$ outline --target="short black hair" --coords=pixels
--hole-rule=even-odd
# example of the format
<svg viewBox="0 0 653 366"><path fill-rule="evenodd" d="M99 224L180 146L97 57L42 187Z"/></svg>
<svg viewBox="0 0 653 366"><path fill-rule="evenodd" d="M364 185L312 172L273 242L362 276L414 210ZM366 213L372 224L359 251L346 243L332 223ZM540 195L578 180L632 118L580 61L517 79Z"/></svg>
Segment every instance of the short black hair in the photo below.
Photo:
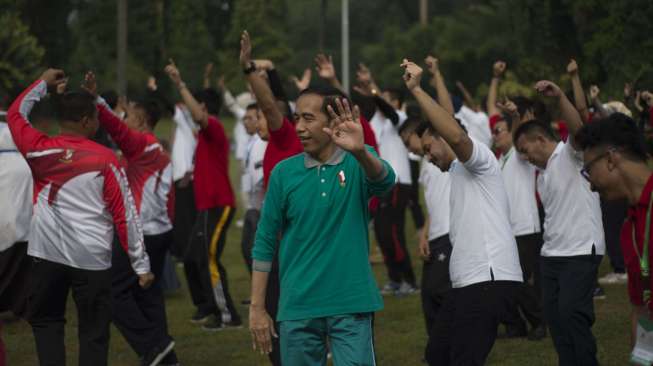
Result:
<svg viewBox="0 0 653 366"><path fill-rule="evenodd" d="M376 105L373 98L368 96L363 95L353 90L351 97L353 103L359 106L360 112L363 117L367 120L371 120L374 115L376 111Z"/></svg>
<svg viewBox="0 0 653 366"><path fill-rule="evenodd" d="M523 96L515 96L510 98L511 101L516 105L518 113L519 113L520 117L524 115L527 111L531 110L531 111L535 112L535 102L531 99L527 97Z"/></svg>
<svg viewBox="0 0 653 366"><path fill-rule="evenodd" d="M634 160L642 162L646 162L648 158L646 144L643 136L633 119L621 113L614 113L609 116L584 125L575 137L578 146L583 150L585 150L596 147L615 147L622 151L628 156Z"/></svg>
<svg viewBox="0 0 653 366"><path fill-rule="evenodd" d="M399 135L402 135L403 133L407 133L411 134L417 130L422 121L421 119L414 117L408 117L404 122L399 128L398 131Z"/></svg>
<svg viewBox="0 0 653 366"><path fill-rule="evenodd" d="M257 103L249 103L251 104L247 105L246 110L259 110L259 107Z"/></svg>
<svg viewBox="0 0 653 366"><path fill-rule="evenodd" d="M427 130L433 130L433 128L430 122L426 121L422 121L417 128L416 127L415 133L421 138Z"/></svg>
<svg viewBox="0 0 653 366"><path fill-rule="evenodd" d="M59 118L63 121L79 122L85 117L94 117L97 112L95 104L96 98L91 94L83 90L73 91L67 92L62 95L55 94L55 103Z"/></svg>
<svg viewBox="0 0 653 366"><path fill-rule="evenodd" d="M423 121L417 128L415 132L421 137L423 136L424 132L428 131L432 135L435 137L441 136L440 135L433 126L433 124L428 121ZM468 134L468 130L467 129L462 123L460 119L453 117L454 119L462 130L467 134Z"/></svg>
<svg viewBox="0 0 653 366"><path fill-rule="evenodd" d="M403 105L405 98L404 93L402 89L398 88L390 87L392 88L386 88L385 90L389 95L390 93L390 98L398 100L400 105Z"/></svg>
<svg viewBox="0 0 653 366"><path fill-rule="evenodd" d="M500 119L496 121L496 124L503 122L507 124L509 132L510 131L512 131L512 118L508 114L502 113L500 115L501 118Z"/></svg>
<svg viewBox="0 0 653 366"><path fill-rule="evenodd" d="M310 87L304 90L299 93L298 99L305 95L313 94L314 95L318 95L324 97L323 104L321 110L325 114L330 118L327 108L330 105L333 109L337 111L336 99L346 99L350 105L353 110L354 107L351 102L351 101L345 93L339 89L332 87L314 86L316 87Z"/></svg>
<svg viewBox="0 0 653 366"><path fill-rule="evenodd" d="M155 128L161 117L162 113L163 106L160 105L158 101L152 99L136 100L135 103L135 107L141 109L145 113L147 120L148 125L153 129Z"/></svg>
<svg viewBox="0 0 653 366"><path fill-rule="evenodd" d="M539 120L530 120L520 125L514 133L513 137L513 141L516 142L522 135L531 134L536 132L542 134L546 138L556 143L557 139L553 130L550 124L543 122Z"/></svg>
<svg viewBox="0 0 653 366"><path fill-rule="evenodd" d="M119 97L117 93L113 90L109 90L100 94L100 96L104 99L107 104L112 110L115 109L118 103Z"/></svg>
<svg viewBox="0 0 653 366"><path fill-rule="evenodd" d="M222 100L220 93L216 90L212 88L206 88L197 91L193 93L194 98L200 103L204 103L207 109L207 112L211 115L217 116L219 113L221 108Z"/></svg>

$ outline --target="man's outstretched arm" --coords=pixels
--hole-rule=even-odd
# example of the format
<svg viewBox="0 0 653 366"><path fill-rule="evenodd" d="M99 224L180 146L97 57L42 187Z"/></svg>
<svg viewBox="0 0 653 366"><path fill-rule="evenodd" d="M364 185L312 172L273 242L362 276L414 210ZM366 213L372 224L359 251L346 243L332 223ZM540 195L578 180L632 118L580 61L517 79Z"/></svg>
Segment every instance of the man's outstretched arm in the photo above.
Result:
<svg viewBox="0 0 653 366"><path fill-rule="evenodd" d="M240 63L245 73L246 80L250 85L255 96L259 107L265 116L268 124L269 131L277 131L282 127L283 121L283 116L276 103L273 92L267 82L257 73L256 64L252 61L251 56L252 49L250 37L247 31L243 31L241 38Z"/></svg>

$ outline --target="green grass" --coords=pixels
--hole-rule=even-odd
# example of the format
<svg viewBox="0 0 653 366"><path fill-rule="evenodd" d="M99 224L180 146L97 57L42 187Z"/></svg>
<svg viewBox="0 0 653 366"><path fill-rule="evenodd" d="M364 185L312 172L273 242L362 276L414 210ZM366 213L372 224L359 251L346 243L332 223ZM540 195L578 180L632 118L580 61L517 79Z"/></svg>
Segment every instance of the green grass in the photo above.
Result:
<svg viewBox="0 0 653 366"><path fill-rule="evenodd" d="M251 340L247 328L213 333L204 332L197 326L190 323L189 319L194 310L186 288L182 270L178 267L177 272L183 285L182 289L167 298L167 311L171 335L176 339L176 350L182 365L232 365L237 366L268 365L267 359L251 351ZM402 298L386 297L384 310L377 314L375 341L379 365L419 365L426 340L426 335L419 296ZM605 286L608 299L595 302L596 322L593 329L598 345L598 355L601 365L626 365L629 353L629 308L626 286ZM531 342L524 340L497 340L488 361L489 365L515 366L520 365L556 365L557 359L550 337L540 342ZM237 304L249 297L250 280L240 253L240 230L232 223L222 261L228 269L232 294ZM8 365L15 366L36 365L37 359L31 329L23 320L6 324L2 336L6 344L8 355ZM138 359L117 330L112 326L109 356L109 365L138 365ZM67 308L66 345L68 365L76 365L78 347L76 330L77 322L73 300L69 299ZM414 227L409 223L407 235L416 273L421 276L421 264L417 256L417 244ZM385 271L383 265L375 265L374 270L379 284L385 283ZM157 128L157 134L168 139L170 128L168 121ZM236 165L232 162L232 183L238 184ZM225 118L224 123L229 134L232 130L233 120ZM245 320L247 319L247 308L239 305L238 309ZM601 268L601 274L608 270L607 257ZM243 214L241 210L236 214L237 219Z"/></svg>

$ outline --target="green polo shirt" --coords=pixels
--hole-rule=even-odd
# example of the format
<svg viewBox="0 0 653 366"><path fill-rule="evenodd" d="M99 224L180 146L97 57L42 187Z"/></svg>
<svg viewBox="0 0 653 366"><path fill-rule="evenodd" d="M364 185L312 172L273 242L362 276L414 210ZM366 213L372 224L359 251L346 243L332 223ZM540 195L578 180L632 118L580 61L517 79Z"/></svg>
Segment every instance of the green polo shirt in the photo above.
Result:
<svg viewBox="0 0 653 366"><path fill-rule="evenodd" d="M381 196L389 192L395 183L396 176L389 164L382 160L384 168L382 173L376 180L369 179L355 157L339 148L326 163L321 164L306 154L300 154L282 161L273 169L258 226L253 250L254 270L269 271L275 248L279 245L280 299L277 321L306 319L353 313L373 312L383 309L383 303L368 260L369 251L368 228L369 217L368 201L371 196ZM278 236L279 232L284 233L279 244ZM377 156L372 148L367 147L370 152Z"/></svg>

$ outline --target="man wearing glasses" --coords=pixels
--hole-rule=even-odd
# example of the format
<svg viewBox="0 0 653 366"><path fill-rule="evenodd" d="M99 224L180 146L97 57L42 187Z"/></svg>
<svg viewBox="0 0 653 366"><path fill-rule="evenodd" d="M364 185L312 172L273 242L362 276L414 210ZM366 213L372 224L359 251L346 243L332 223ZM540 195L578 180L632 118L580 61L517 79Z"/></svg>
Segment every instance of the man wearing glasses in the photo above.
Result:
<svg viewBox="0 0 653 366"><path fill-rule="evenodd" d="M605 251L605 245L601 215L599 196L591 191L589 182L580 174L584 162L575 141L575 136L582 126L582 121L578 112L557 85L549 81L539 81L534 88L544 96L557 98L562 116L569 128L569 141L557 142L549 124L533 121L523 124L515 131L514 139L518 152L526 157L530 162L541 170L538 180L538 190L545 211L544 236L540 265L542 280L543 309L561 365L597 365L595 339L591 331L594 320L593 293L599 264Z"/></svg>
<svg viewBox="0 0 653 366"><path fill-rule="evenodd" d="M577 135L577 142L583 153L585 162L582 173L591 183L592 189L598 192L605 201L626 200L630 206L621 233L621 244L628 276L628 287L629 297L632 304L631 331L631 346L634 346L637 326L640 317L648 315L649 319L653 307L650 301L651 278L649 272L650 245L651 207L653 200L653 171L648 163L649 158L643 136L632 119L622 114L618 113L584 126Z"/></svg>

